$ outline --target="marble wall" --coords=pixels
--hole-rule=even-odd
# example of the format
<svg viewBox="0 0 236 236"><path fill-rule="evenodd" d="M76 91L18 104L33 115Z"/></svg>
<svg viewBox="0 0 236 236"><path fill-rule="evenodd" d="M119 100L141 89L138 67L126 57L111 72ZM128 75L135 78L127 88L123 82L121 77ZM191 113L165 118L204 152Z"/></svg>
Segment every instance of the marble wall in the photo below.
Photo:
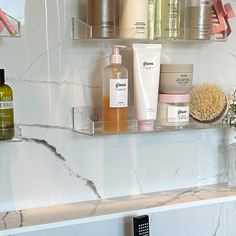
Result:
<svg viewBox="0 0 236 236"><path fill-rule="evenodd" d="M91 137L72 132L72 107L99 105L100 101L101 81L102 70L107 63L112 44L118 41L101 41L71 40L71 17L79 15L78 0L0 0L0 6L8 13L21 21L21 38L0 38L0 67L6 69L7 81L14 89L15 122L22 128L23 140L18 143L0 143L0 211L4 211L72 202L149 192L207 184L225 182L227 177L227 144L233 141L233 132L220 129L199 130L178 132ZM207 82L220 84L228 94L233 90L236 84L236 64L235 44L236 34L234 31L226 43L168 43L163 45L162 62L189 63L194 63L194 84ZM121 42L128 46L126 64L132 74L130 63L131 49L129 42ZM233 29L236 29L236 21L232 20ZM236 8L236 1L231 0L232 5Z"/></svg>

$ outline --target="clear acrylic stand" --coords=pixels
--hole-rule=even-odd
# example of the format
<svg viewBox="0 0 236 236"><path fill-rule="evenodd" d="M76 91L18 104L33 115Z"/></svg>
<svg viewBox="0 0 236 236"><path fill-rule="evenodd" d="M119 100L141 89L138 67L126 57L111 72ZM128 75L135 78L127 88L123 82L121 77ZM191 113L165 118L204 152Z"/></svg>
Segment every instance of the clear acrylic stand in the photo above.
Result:
<svg viewBox="0 0 236 236"><path fill-rule="evenodd" d="M207 129L216 128L223 128L222 123L204 124L193 121L195 120L190 120L189 124L184 126L160 126L156 122L153 131L144 131L138 129L138 121L134 119L125 120L119 123L127 126L127 131L120 131L114 132L104 131L104 126L114 125L114 122L101 121L101 117L102 119L101 113L102 113L100 108L84 107L72 107L73 127L73 131L83 134L92 135L102 135L121 134L142 133L165 132L177 131L190 130Z"/></svg>
<svg viewBox="0 0 236 236"><path fill-rule="evenodd" d="M0 21L0 37L19 37L21 36L20 27L20 21L17 20L11 16L4 12L8 20L10 21L11 25L12 26L13 26L15 30L15 34L11 34L7 29L1 20Z"/></svg>
<svg viewBox="0 0 236 236"><path fill-rule="evenodd" d="M213 35L212 34L211 39L207 40L195 39L197 40L191 40L180 38L163 38L153 39L145 38L147 39L127 38L119 38L119 27L115 27L116 36L113 38L93 38L93 30L96 30L95 27L91 26L85 22L76 17L72 17L72 38L73 40L86 39L113 39L120 40L118 39L127 40L142 40L157 41L161 43L165 43L174 42L179 43L177 42L184 43L197 43L202 42L200 43L209 42L226 42L226 36L221 34L220 38L218 35ZM134 32L134 29L130 30Z"/></svg>
<svg viewBox="0 0 236 236"><path fill-rule="evenodd" d="M72 38L76 40L77 39L87 39L92 38L92 27L90 26L86 23L77 18L73 17L72 18Z"/></svg>

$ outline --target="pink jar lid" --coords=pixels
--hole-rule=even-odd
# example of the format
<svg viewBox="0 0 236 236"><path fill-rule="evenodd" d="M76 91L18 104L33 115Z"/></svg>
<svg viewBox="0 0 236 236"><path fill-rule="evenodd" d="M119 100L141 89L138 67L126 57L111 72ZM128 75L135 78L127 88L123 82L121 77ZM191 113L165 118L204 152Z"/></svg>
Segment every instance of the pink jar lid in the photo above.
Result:
<svg viewBox="0 0 236 236"><path fill-rule="evenodd" d="M185 103L190 102L190 94L159 94L159 102L170 103Z"/></svg>

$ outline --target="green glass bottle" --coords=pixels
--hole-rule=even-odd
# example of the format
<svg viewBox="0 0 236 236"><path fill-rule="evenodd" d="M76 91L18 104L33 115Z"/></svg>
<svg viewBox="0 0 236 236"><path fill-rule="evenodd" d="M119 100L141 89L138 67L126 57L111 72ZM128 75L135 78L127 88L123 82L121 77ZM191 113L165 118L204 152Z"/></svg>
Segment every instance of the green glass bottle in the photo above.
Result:
<svg viewBox="0 0 236 236"><path fill-rule="evenodd" d="M5 78L4 69L0 69L0 140L4 140L11 139L14 137L14 123L13 104L13 92L10 86L6 85L5 82Z"/></svg>

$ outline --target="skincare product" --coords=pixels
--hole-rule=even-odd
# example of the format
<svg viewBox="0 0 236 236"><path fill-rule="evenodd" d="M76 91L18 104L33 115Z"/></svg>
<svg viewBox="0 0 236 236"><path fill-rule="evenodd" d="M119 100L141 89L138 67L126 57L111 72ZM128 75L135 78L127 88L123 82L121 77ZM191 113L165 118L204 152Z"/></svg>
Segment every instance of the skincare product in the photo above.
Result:
<svg viewBox="0 0 236 236"><path fill-rule="evenodd" d="M92 37L95 38L115 38L116 36L116 0L88 0L88 24L93 27L92 28Z"/></svg>
<svg viewBox="0 0 236 236"><path fill-rule="evenodd" d="M186 3L186 9L185 30L185 39L190 39L192 40L197 39L206 40L210 39L211 33L211 14L212 0L187 0Z"/></svg>
<svg viewBox="0 0 236 236"><path fill-rule="evenodd" d="M155 38L178 38L180 35L180 18L181 4L181 0L156 0L156 11L155 32Z"/></svg>
<svg viewBox="0 0 236 236"><path fill-rule="evenodd" d="M160 94L159 96L158 109L158 116L157 121L158 119L158 125L163 126L184 126L188 125L189 121L189 109L190 95L188 94Z"/></svg>
<svg viewBox="0 0 236 236"><path fill-rule="evenodd" d="M148 38L150 39L154 39L155 22L155 1L157 0L149 0L148 3Z"/></svg>
<svg viewBox="0 0 236 236"><path fill-rule="evenodd" d="M160 63L160 59L162 44L133 44L133 62L134 84L134 99L136 114L136 118L139 122L139 130L148 131L153 130L154 124L155 119L156 121L157 101L157 97L159 85Z"/></svg>
<svg viewBox="0 0 236 236"><path fill-rule="evenodd" d="M232 31L232 29L229 22L229 19L235 16L233 9L230 3L224 4L223 3L221 0L213 0L212 10L211 14L212 30L212 38L216 40L225 40L229 35Z"/></svg>
<svg viewBox="0 0 236 236"><path fill-rule="evenodd" d="M137 0L121 0L120 15L120 38L131 38L146 39L148 36L148 0L139 0L137 3Z"/></svg>
<svg viewBox="0 0 236 236"><path fill-rule="evenodd" d="M210 84L204 84L202 85L194 86L190 91L191 100L190 105L190 114L193 119L201 123L211 123L220 120L226 113L228 109L228 101L227 97L224 93L221 88L216 85Z"/></svg>
<svg viewBox="0 0 236 236"><path fill-rule="evenodd" d="M160 82L160 86L159 89L160 93L175 94L180 94L189 93L190 89L192 85L193 69L193 64L161 64Z"/></svg>
<svg viewBox="0 0 236 236"><path fill-rule="evenodd" d="M213 3L211 12L212 34L212 38L214 38L216 40L225 40L227 36L227 25L225 17L225 13L222 1L214 0L213 1Z"/></svg>
<svg viewBox="0 0 236 236"><path fill-rule="evenodd" d="M7 85L5 83L5 78L4 69L0 69L0 140L4 140L11 139L14 137L14 125L13 106L13 92L11 88Z"/></svg>
<svg viewBox="0 0 236 236"><path fill-rule="evenodd" d="M103 96L103 108L104 132L124 132L128 130L128 72L126 68L122 64L122 58L119 53L119 49L126 47L119 45L113 45L113 52L110 58L110 65L105 68L104 73Z"/></svg>

